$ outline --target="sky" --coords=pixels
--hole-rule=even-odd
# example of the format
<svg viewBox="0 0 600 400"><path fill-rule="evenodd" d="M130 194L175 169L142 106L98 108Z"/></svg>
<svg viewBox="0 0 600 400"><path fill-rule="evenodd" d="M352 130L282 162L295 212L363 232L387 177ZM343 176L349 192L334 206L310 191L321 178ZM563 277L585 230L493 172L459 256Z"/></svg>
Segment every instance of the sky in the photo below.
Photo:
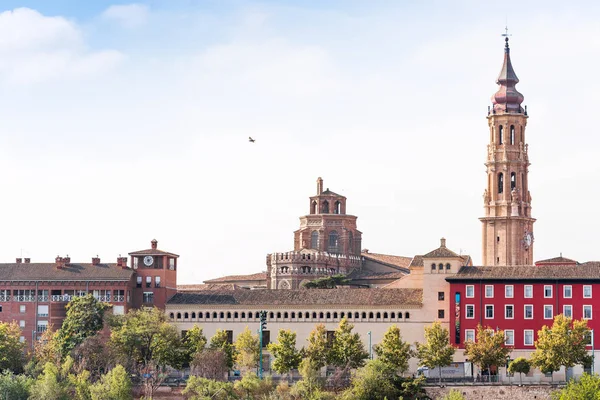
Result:
<svg viewBox="0 0 600 400"><path fill-rule="evenodd" d="M411 256L435 249L444 236L449 248L481 262L481 225L488 130L486 114L502 62L505 24L511 34L511 57L530 116L527 128L535 241L535 260L562 255L579 261L600 260L598 241L600 179L598 114L600 85L600 4L596 2L532 1L481 2L477 1L208 1L174 0L138 2L60 0L0 1L0 224L0 262L11 262L17 257L30 257L33 262L48 262L60 255L85 263L98 254L103 262L115 262L119 255L147 248L155 237L161 249L180 254L178 283L194 283L228 274L254 273L265 269L265 254L293 250L293 231L299 227L299 216L309 213L309 196L316 194L316 179L323 176L324 186L347 197L347 212L357 216L364 247L375 253Z"/></svg>

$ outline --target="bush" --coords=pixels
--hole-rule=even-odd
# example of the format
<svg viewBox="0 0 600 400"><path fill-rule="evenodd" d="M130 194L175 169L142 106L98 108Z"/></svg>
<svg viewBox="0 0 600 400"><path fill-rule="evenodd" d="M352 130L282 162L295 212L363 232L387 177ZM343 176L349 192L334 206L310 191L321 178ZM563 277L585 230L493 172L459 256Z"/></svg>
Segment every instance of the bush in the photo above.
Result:
<svg viewBox="0 0 600 400"><path fill-rule="evenodd" d="M442 400L465 400L465 398L461 392L455 389L453 389L445 396L444 396Z"/></svg>
<svg viewBox="0 0 600 400"><path fill-rule="evenodd" d="M565 388L552 393L552 400L596 400L600 399L600 376L593 374L595 375L583 374L579 380L570 380Z"/></svg>
<svg viewBox="0 0 600 400"><path fill-rule="evenodd" d="M29 398L31 387L33 384L33 379L23 375L14 375L6 370L4 373L0 374L0 395L6 396L0 398L5 399L3 398L14 400L26 400Z"/></svg>
<svg viewBox="0 0 600 400"><path fill-rule="evenodd" d="M247 373L242 379L234 384L234 391L242 398L248 399L266 397L273 391L274 387L273 383L270 377L268 377L262 380L254 373Z"/></svg>
<svg viewBox="0 0 600 400"><path fill-rule="evenodd" d="M228 400L238 398L235 394L231 383L212 380L196 376L190 376L186 386L182 393L190 400Z"/></svg>

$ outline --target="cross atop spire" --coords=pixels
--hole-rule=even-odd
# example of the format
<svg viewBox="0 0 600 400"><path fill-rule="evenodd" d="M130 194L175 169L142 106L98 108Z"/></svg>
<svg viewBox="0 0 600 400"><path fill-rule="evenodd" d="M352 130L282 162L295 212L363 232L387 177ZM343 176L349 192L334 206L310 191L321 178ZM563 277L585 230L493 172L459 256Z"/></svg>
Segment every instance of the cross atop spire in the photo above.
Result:
<svg viewBox="0 0 600 400"><path fill-rule="evenodd" d="M522 103L524 99L523 95L516 90L515 86L519 81L513 68L510 57L509 38L508 29L506 26L505 33L501 35L505 37L504 62L501 70L496 82L500 86L497 92L492 97L492 102L494 105L494 113L506 113L511 112L522 113L521 103Z"/></svg>

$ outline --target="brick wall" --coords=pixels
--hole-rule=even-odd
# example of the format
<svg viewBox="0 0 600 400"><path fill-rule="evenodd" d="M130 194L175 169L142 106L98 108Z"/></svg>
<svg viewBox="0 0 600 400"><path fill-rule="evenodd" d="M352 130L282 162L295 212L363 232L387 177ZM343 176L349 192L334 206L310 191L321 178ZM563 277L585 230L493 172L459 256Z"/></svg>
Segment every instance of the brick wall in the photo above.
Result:
<svg viewBox="0 0 600 400"><path fill-rule="evenodd" d="M428 396L435 400L441 399L453 389L460 391L467 400L502 400L506 399L515 400L550 400L550 393L557 388L549 385L539 386L493 386L479 385L477 386L453 386L441 388L439 387L427 387L426 389Z"/></svg>

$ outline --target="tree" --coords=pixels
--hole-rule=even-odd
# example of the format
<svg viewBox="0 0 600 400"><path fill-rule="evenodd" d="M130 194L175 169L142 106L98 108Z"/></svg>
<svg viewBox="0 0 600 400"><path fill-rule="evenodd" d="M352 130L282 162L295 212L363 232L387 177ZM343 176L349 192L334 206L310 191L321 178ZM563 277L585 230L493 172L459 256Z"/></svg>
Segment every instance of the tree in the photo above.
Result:
<svg viewBox="0 0 600 400"><path fill-rule="evenodd" d="M20 340L21 332L20 328L15 322L9 323L0 322L0 371L8 370L14 372L19 372L23 369L24 363L24 359L23 355L25 346Z"/></svg>
<svg viewBox="0 0 600 400"><path fill-rule="evenodd" d="M273 389L274 387L270 377L260 380L255 373L252 372L247 374L240 380L235 382L234 387L235 393L236 391L241 398L250 400L253 399L259 399L266 398Z"/></svg>
<svg viewBox="0 0 600 400"><path fill-rule="evenodd" d="M221 382L200 377L194 376L190 376L186 386L182 393L190 400L226 400L235 399L236 396L233 390L233 385L229 382Z"/></svg>
<svg viewBox="0 0 600 400"><path fill-rule="evenodd" d="M56 336L57 343L62 357L68 355L77 345L81 343L88 337L94 336L103 328L105 311L111 307L110 304L98 301L91 293L85 296L73 298L66 306L66 317Z"/></svg>
<svg viewBox="0 0 600 400"><path fill-rule="evenodd" d="M15 375L11 372L5 370L0 376L0 399L23 400L29 399L31 387L33 383L33 379L25 375Z"/></svg>
<svg viewBox="0 0 600 400"><path fill-rule="evenodd" d="M180 339L175 328L167 322L164 312L156 308L132 310L122 317L120 321L113 326L110 339L109 346L124 367L131 372L142 369L147 370L150 366L160 368L167 366L178 368L181 364L183 357L183 353Z"/></svg>
<svg viewBox="0 0 600 400"><path fill-rule="evenodd" d="M561 314L556 316L555 315L552 327L544 326L538 333L538 339L535 343L536 349L531 356L531 363L545 373L551 373L560 369L560 365L566 368L570 368L578 364L582 364L588 361L586 346L590 333L586 320L573 320Z"/></svg>
<svg viewBox="0 0 600 400"><path fill-rule="evenodd" d="M365 349L359 334L351 332L355 326L349 323L344 317L340 322L338 327L335 332L332 343L330 355L330 363L338 367L355 369L363 366L369 354Z"/></svg>
<svg viewBox="0 0 600 400"><path fill-rule="evenodd" d="M310 360L310 365L314 367L317 370L327 365L329 357L330 349L327 339L327 332L325 326L322 324L318 324L310 333L308 339L308 345L305 351L305 357Z"/></svg>
<svg viewBox="0 0 600 400"><path fill-rule="evenodd" d="M347 285L350 281L345 275L341 274L337 274L329 277L324 277L320 278L307 282L303 284L304 288L311 289L315 288L318 289L331 289L339 287L337 286Z"/></svg>
<svg viewBox="0 0 600 400"><path fill-rule="evenodd" d="M95 381L104 373L108 371L113 362L113 358L110 350L105 344L105 340L103 339L98 334L87 338L72 350L72 355L75 362L75 370L80 372L85 370L89 371L91 379Z"/></svg>
<svg viewBox="0 0 600 400"><path fill-rule="evenodd" d="M322 391L324 381L321 377L318 370L318 366L314 364L315 361L309 358L304 358L301 362L299 368L299 372L302 378L301 380L297 382L291 389L291 393L295 398L304 399L320 399L323 392Z"/></svg>
<svg viewBox="0 0 600 400"><path fill-rule="evenodd" d="M374 349L378 359L387 364L395 371L402 373L407 372L409 364L408 363L410 358L414 356L414 352L410 348L410 344L402 340L400 330L396 325L392 325L387 330L381 343L376 345Z"/></svg>
<svg viewBox="0 0 600 400"><path fill-rule="evenodd" d="M58 366L61 360L61 355L56 338L57 333L50 324L47 328L42 334L37 341L34 342L33 357L34 361L38 364L41 372L41 370L48 361Z"/></svg>
<svg viewBox="0 0 600 400"><path fill-rule="evenodd" d="M68 400L69 396L65 386L62 382L59 374L59 370L57 366L49 362L44 367L43 374L40 375L33 385L31 391L30 399L35 400Z"/></svg>
<svg viewBox="0 0 600 400"><path fill-rule="evenodd" d="M461 392L455 389L453 389L445 396L444 396L442 400L465 400L465 398Z"/></svg>
<svg viewBox="0 0 600 400"><path fill-rule="evenodd" d="M583 374L578 380L570 380L564 388L558 391L551 392L551 398L554 400L596 400L600 399L600 376L596 375Z"/></svg>
<svg viewBox="0 0 600 400"><path fill-rule="evenodd" d="M381 360L377 359L368 362L364 367L357 370L352 380L351 387L346 390L341 397L342 399L355 400L359 400L396 399L400 396L397 389L393 383L395 373L392 367Z"/></svg>
<svg viewBox="0 0 600 400"><path fill-rule="evenodd" d="M252 333L247 326L238 336L234 344L236 351L235 363L241 368L252 369L257 367L259 360L259 347L260 345L258 335Z"/></svg>
<svg viewBox="0 0 600 400"><path fill-rule="evenodd" d="M226 360L226 366L230 371L233 367L235 360L236 351L233 345L229 340L227 331L219 329L211 339L210 344L210 348L214 350L221 350L225 356Z"/></svg>
<svg viewBox="0 0 600 400"><path fill-rule="evenodd" d="M455 348L450 345L448 330L442 327L440 323L436 321L430 326L425 328L425 343L417 343L417 353L422 365L423 365L431 369L439 368L439 374L440 384L442 379L441 368L450 364L453 360L453 356L455 352Z"/></svg>
<svg viewBox="0 0 600 400"><path fill-rule="evenodd" d="M191 363L192 371L193 374L199 376L209 379L218 380L224 380L225 376L229 370L227 363L227 358L224 352L219 349L206 349L197 353L196 353Z"/></svg>
<svg viewBox="0 0 600 400"><path fill-rule="evenodd" d="M508 357L512 349L505 345L504 331L500 330L495 331L489 328L485 328L478 324L475 342L469 341L465 342L465 356L469 358L473 363L479 366L481 370L488 370L492 366L497 366L505 364Z"/></svg>
<svg viewBox="0 0 600 400"><path fill-rule="evenodd" d="M529 360L523 357L518 357L509 364L508 368L508 372L512 374L517 373L521 374L520 375L520 382L522 385L522 374L526 374L529 373L531 365L530 364Z"/></svg>
<svg viewBox="0 0 600 400"><path fill-rule="evenodd" d="M128 400L133 399L132 388L132 384L129 375L123 366L118 365L102 377L99 381L91 387L91 396L92 400Z"/></svg>
<svg viewBox="0 0 600 400"><path fill-rule="evenodd" d="M203 329L197 325L194 325L191 329L187 331L185 336L182 341L184 352L184 363L189 364L194 358L196 354L201 352L206 348L207 340L203 332Z"/></svg>
<svg viewBox="0 0 600 400"><path fill-rule="evenodd" d="M277 343L271 343L266 347L275 359L272 366L273 370L281 374L287 374L292 370L298 368L302 358L300 353L296 348L296 333L290 330L280 329L278 334Z"/></svg>

